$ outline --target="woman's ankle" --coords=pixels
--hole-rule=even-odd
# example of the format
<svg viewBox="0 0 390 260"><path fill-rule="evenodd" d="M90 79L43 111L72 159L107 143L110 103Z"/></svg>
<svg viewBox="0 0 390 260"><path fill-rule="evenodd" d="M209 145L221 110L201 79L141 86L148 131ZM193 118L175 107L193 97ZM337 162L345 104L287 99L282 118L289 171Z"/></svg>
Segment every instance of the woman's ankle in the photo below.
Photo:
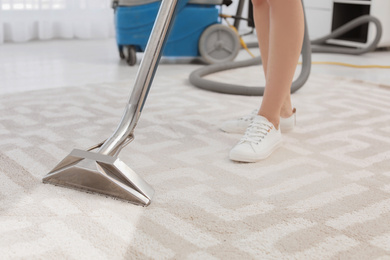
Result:
<svg viewBox="0 0 390 260"><path fill-rule="evenodd" d="M279 129L280 119L279 117L272 117L272 116L261 113L259 113L257 114L265 118L271 123L273 124L276 129Z"/></svg>
<svg viewBox="0 0 390 260"><path fill-rule="evenodd" d="M295 108L291 108L283 109L283 107L280 113L280 117L284 118L288 118L292 116L294 114L295 110Z"/></svg>

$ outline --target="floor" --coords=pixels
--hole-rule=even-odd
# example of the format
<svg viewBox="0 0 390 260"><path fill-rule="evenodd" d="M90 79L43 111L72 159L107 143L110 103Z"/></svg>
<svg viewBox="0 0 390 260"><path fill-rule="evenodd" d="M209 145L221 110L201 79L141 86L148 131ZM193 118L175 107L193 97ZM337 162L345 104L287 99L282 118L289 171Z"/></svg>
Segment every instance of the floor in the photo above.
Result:
<svg viewBox="0 0 390 260"><path fill-rule="evenodd" d="M305 86L293 96L298 108L298 123L295 130L283 136L284 145L268 159L255 164L235 163L228 159L229 150L242 136L224 133L219 130L220 123L227 119L235 118L255 109L259 97L224 95L201 90L190 86L187 73L199 65L167 65L161 66L135 132L135 140L122 151L119 158L155 189L151 205L145 208L88 193L42 184L42 178L75 148L84 149L100 142L112 134L123 110L131 84L130 76L135 70L123 66L105 66L103 61L101 67L83 80L116 80L115 71L107 69L116 67L125 81L119 82L89 84L85 86L48 89L0 96L0 259L205 259L356 259L389 260L390 248L390 88L353 80L313 73ZM252 67L239 72L224 72L224 79L245 79L245 84L251 84L258 68ZM67 78L65 84L83 83L81 75L87 71L86 66L75 62L75 69L68 64L67 70L78 72L78 78ZM39 81L40 70L35 70Z"/></svg>
<svg viewBox="0 0 390 260"><path fill-rule="evenodd" d="M131 81L136 74L138 66L130 67L119 59L114 39L86 41L74 40L56 40L44 42L34 42L19 44L8 43L0 46L0 94L20 92L32 90L70 86L77 86L95 83L123 81ZM311 73L330 75L335 75L388 85L390 84L390 72L385 69L359 69L330 65L314 65ZM329 54L313 54L313 61L334 61L345 62L362 65L390 65L390 50L366 54L362 56L353 56ZM202 64L190 59L168 59L164 58L158 72L168 76L174 76L176 70L188 70L188 74ZM250 56L244 50L237 59L246 59ZM138 54L140 59L143 54Z"/></svg>
<svg viewBox="0 0 390 260"><path fill-rule="evenodd" d="M270 159L258 164L238 164L228 160L228 152L241 136L225 134L218 129L219 122L253 109L258 97L223 95L191 88L187 79L190 72L203 65L186 59L176 60L164 59L158 73L136 133L136 139L119 157L157 191L149 208L138 207L119 201L41 183L41 178L73 149L89 147L99 142L114 131L139 66L131 67L120 61L115 46L115 40L93 41L56 41L0 45L0 250L4 259L283 259L390 259L390 150L389 100L388 89L348 78L389 85L390 70L362 69L324 65L313 65L311 80L294 97L299 107L299 123L295 131L285 136L285 144ZM358 64L390 64L390 51L372 53L359 57L337 55L313 54L313 61L340 61ZM256 68L250 68L241 73L224 73L219 79L238 79L244 84L252 84ZM242 52L238 59L247 59L249 54ZM51 88L44 91L26 91Z"/></svg>

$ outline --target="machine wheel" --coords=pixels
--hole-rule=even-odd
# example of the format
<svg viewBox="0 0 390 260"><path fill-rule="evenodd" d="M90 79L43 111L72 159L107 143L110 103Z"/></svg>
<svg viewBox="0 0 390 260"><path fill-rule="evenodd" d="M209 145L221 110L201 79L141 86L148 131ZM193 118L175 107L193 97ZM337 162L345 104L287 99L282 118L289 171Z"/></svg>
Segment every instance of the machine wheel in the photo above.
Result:
<svg viewBox="0 0 390 260"><path fill-rule="evenodd" d="M241 47L239 38L234 30L226 26L219 24L215 24L208 27L202 34L199 41L199 51L203 59L209 64L226 62L234 60L238 54Z"/></svg>
<svg viewBox="0 0 390 260"><path fill-rule="evenodd" d="M126 46L127 54L126 52L127 56L126 54L126 60L129 66L133 66L135 65L137 61L136 52L136 47L132 45L128 46Z"/></svg>
<svg viewBox="0 0 390 260"><path fill-rule="evenodd" d="M126 58L124 53L124 49L123 46L119 46L118 48L120 57L122 60Z"/></svg>
<svg viewBox="0 0 390 260"><path fill-rule="evenodd" d="M119 48L119 52L121 59L125 59L127 63L129 66L133 66L135 65L137 61L136 52L136 48L134 45L131 45L127 46L120 46Z"/></svg>

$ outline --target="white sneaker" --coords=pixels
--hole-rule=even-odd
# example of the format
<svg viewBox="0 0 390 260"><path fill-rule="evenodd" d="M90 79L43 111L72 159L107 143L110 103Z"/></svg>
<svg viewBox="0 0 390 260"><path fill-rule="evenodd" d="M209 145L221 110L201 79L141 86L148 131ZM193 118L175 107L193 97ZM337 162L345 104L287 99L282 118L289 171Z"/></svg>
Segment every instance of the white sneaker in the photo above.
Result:
<svg viewBox="0 0 390 260"><path fill-rule="evenodd" d="M250 114L234 120L229 120L222 123L220 127L221 130L228 133L233 133L244 134L249 125L253 118L257 115L258 111L259 110L253 110ZM293 112L293 113L290 117L286 118L280 118L280 128L282 133L286 133L293 130L296 124L296 110L294 107Z"/></svg>
<svg viewBox="0 0 390 260"><path fill-rule="evenodd" d="M234 161L245 162L256 162L266 158L274 151L281 146L282 142L282 137L281 132L279 127L278 131L271 122L270 122L264 117L257 115L253 118L250 124L246 130L244 135L236 146L232 148L229 154L229 158Z"/></svg>

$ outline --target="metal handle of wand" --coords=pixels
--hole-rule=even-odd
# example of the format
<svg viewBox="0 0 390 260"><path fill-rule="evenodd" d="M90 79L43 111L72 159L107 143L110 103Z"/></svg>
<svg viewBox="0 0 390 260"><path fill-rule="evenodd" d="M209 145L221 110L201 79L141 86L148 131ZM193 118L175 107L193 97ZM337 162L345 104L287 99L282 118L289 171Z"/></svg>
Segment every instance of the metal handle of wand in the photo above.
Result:
<svg viewBox="0 0 390 260"><path fill-rule="evenodd" d="M133 132L139 119L141 112L149 91L161 57L163 46L167 39L170 29L173 24L173 20L175 15L179 0L163 0L160 7L154 26L137 73L133 91L127 104L121 120L114 134L105 141L98 151L98 153L112 156L118 154L123 147L132 140Z"/></svg>

